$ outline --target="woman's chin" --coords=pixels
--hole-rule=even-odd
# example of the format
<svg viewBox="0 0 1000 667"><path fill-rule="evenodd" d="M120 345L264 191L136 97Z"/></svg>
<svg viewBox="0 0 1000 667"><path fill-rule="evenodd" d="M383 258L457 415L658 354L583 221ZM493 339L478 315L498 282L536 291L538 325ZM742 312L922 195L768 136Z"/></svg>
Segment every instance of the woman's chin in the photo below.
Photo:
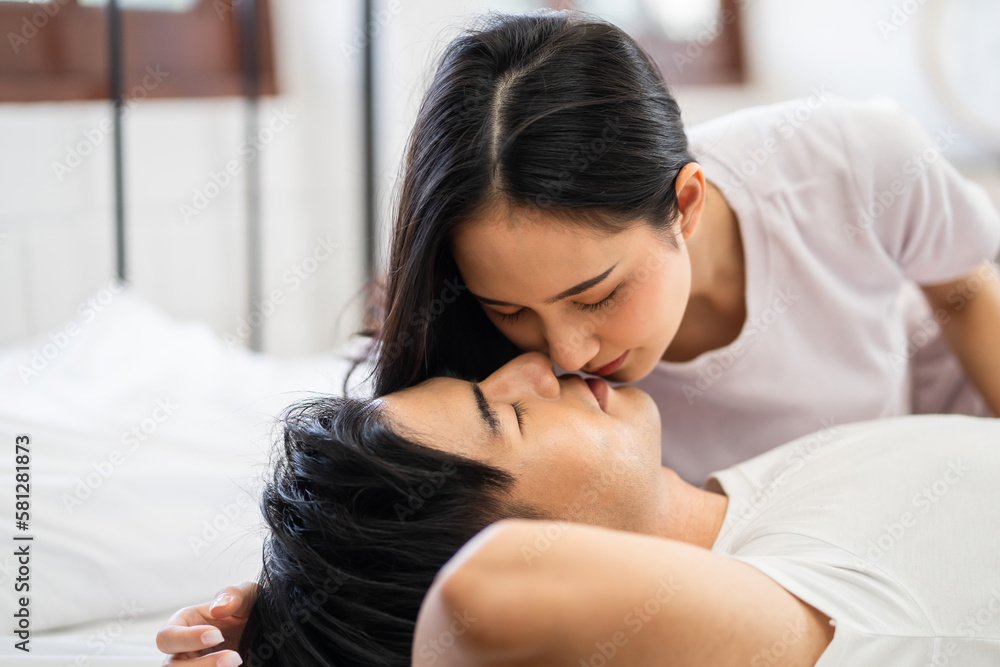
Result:
<svg viewBox="0 0 1000 667"><path fill-rule="evenodd" d="M650 359L647 350L641 349L636 349L629 355L630 357L622 367L605 379L615 382L630 383L638 381L649 375L655 367L659 357Z"/></svg>

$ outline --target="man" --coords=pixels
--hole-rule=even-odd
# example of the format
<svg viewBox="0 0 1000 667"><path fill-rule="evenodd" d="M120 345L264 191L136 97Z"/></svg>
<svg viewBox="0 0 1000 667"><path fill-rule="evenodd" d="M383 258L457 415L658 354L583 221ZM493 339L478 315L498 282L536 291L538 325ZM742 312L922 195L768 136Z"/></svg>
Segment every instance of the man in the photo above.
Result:
<svg viewBox="0 0 1000 667"><path fill-rule="evenodd" d="M639 390L571 376L556 378L546 357L532 353L518 358L478 384L442 377L372 402L339 400L288 414L283 455L262 502L271 533L255 604L252 588L226 589L235 598L214 615L206 605L179 611L157 637L161 650L177 653L166 664L212 665L235 654L212 649L223 637L200 638L222 624L233 649L243 615L250 614L240 645L247 664L560 665L767 665L830 667L834 665L992 665L1000 662L1000 494L994 482L1000 466L1000 422L962 417L914 417L849 425L823 424L821 431L712 476L704 489L694 488L659 464L659 416L650 398Z"/></svg>

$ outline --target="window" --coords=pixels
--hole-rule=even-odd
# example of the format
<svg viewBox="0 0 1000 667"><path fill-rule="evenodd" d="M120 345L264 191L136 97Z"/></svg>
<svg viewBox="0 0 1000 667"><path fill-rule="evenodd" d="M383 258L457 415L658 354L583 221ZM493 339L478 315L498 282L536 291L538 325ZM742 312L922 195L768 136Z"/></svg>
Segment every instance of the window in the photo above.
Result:
<svg viewBox="0 0 1000 667"><path fill-rule="evenodd" d="M120 0L123 50L123 82L125 97L195 97L239 95L243 90L236 13L241 3L255 0ZM49 0L42 2L0 1L0 97L0 102L23 102L108 99L110 89L106 0ZM257 0L257 48L261 94L276 94L268 1Z"/></svg>
<svg viewBox="0 0 1000 667"><path fill-rule="evenodd" d="M740 11L738 7L746 0L550 0L549 5L554 8L575 8L592 13L615 23L631 34L656 62L669 85L743 83L745 79L741 40Z"/></svg>

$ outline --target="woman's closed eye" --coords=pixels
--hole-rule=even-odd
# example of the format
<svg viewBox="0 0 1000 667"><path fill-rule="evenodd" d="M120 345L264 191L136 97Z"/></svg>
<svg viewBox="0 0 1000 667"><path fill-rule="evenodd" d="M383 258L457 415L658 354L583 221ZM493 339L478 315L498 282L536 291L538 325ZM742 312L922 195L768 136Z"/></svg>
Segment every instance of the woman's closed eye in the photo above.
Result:
<svg viewBox="0 0 1000 667"><path fill-rule="evenodd" d="M614 302L618 295L621 288L624 283L620 283L609 295L603 299L595 303L589 304L579 303L575 304L582 310L586 312L594 312L609 307Z"/></svg>
<svg viewBox="0 0 1000 667"><path fill-rule="evenodd" d="M595 303L585 303L575 302L576 307L585 312L595 312L606 308L613 304L619 295L624 283L619 283L611 293L603 299ZM527 309L522 308L512 313L504 313L491 309L493 313L502 320L508 323L513 323L518 321Z"/></svg>
<svg viewBox="0 0 1000 667"><path fill-rule="evenodd" d="M500 318L504 321L509 323L513 323L520 319L521 315L523 314L526 309L522 308L517 311L513 313L502 313L496 310L490 309L496 316Z"/></svg>

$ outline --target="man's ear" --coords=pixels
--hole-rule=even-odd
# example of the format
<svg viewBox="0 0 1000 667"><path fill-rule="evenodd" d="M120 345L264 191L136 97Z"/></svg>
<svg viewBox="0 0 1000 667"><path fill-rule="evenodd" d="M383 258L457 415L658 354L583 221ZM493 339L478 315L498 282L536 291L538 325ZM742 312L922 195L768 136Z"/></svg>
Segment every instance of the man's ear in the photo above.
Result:
<svg viewBox="0 0 1000 667"><path fill-rule="evenodd" d="M697 162L689 162L681 169L676 178L675 185L680 213L678 230L684 241L688 241L693 235L701 218L707 198L707 188L703 168Z"/></svg>

